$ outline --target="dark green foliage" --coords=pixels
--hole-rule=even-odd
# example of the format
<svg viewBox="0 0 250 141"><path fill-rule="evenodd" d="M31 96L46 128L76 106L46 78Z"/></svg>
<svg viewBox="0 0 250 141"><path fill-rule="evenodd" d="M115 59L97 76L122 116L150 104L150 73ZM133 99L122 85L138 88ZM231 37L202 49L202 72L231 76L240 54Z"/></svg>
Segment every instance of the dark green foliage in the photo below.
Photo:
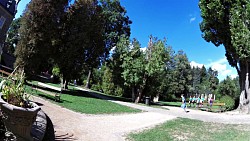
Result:
<svg viewBox="0 0 250 141"><path fill-rule="evenodd" d="M224 95L228 95L230 96L235 100L239 98L240 94L238 78L234 79L232 79L229 77L226 78L226 79L221 82L220 83L217 91L219 91L217 92L223 96Z"/></svg>
<svg viewBox="0 0 250 141"><path fill-rule="evenodd" d="M117 91L118 89L118 92L113 92L115 93L119 93L127 88L128 87L124 85L125 81L121 74L125 70L122 67L123 62L127 52L128 52L129 41L128 37L127 37L123 35L123 36L120 37L118 43L116 45L115 49L113 51L112 55L108 61L107 62L107 69L109 68L110 71L112 76L112 82L110 83L114 83L116 86L115 90L113 91ZM111 82L107 82L105 83L109 83ZM120 95L122 94L117 94Z"/></svg>
<svg viewBox="0 0 250 141"><path fill-rule="evenodd" d="M173 58L173 67L171 68L169 68L171 72L171 78L169 83L170 87L169 86L170 91L169 92L177 95L176 96L176 97L180 97L181 94L185 94L186 95L191 92L192 82L192 76L191 67L189 63L188 59L186 55L183 51L178 51L178 52Z"/></svg>
<svg viewBox="0 0 250 141"><path fill-rule="evenodd" d="M103 11L102 14L104 20L103 20L105 27L104 32L106 34L103 34L105 38L105 46L106 55L108 55L108 54L111 49L112 48L116 46L116 44L121 36L124 35L127 37L131 36L130 35L130 25L132 22L126 14L127 13L125 8L121 6L120 1L121 0L100 0L100 3Z"/></svg>
<svg viewBox="0 0 250 141"><path fill-rule="evenodd" d="M112 74L110 69L108 68L107 67L104 73L102 85L102 89L105 94L114 95L115 85L112 79Z"/></svg>
<svg viewBox="0 0 250 141"><path fill-rule="evenodd" d="M49 59L53 54L53 49L59 38L62 18L64 15L66 6L68 5L68 0L62 0L56 1L50 0L46 1L42 0L32 0L25 9L23 17L21 19L21 26L19 31L20 35L20 40L18 43L15 53L17 57L15 64L19 66L24 69L27 75L41 73L39 72L48 70L49 63Z"/></svg>
<svg viewBox="0 0 250 141"><path fill-rule="evenodd" d="M125 58L124 59L122 66L124 70L122 73L122 75L125 81L125 85L132 87L138 87L141 85L143 85L143 80L145 69L145 55L140 49L140 45L139 43L135 38L132 43L133 48L127 53Z"/></svg>
<svg viewBox="0 0 250 141"><path fill-rule="evenodd" d="M230 110L234 109L235 105L235 101L231 96L227 95L223 96L222 97L220 100L220 102L226 103L225 104L225 106L226 110Z"/></svg>

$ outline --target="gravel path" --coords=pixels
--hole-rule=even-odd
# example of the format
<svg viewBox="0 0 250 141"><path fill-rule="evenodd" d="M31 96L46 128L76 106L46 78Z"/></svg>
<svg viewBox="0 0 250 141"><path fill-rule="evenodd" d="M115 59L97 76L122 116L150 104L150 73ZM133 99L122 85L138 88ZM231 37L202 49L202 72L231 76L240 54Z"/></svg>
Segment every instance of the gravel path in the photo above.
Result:
<svg viewBox="0 0 250 141"><path fill-rule="evenodd" d="M139 130L159 124L172 119L176 118L176 116L165 115L160 113L152 112L145 112L134 114L107 115L89 115L77 113L67 109L61 107L43 99L37 97L33 97L34 101L40 103L42 109L51 119L54 125L56 138L58 140L64 140L97 141L120 141L125 139L123 135L129 132Z"/></svg>
<svg viewBox="0 0 250 141"><path fill-rule="evenodd" d="M34 101L40 103L42 109L51 119L54 125L55 130L56 140L65 140L69 141L73 140L86 141L118 141L125 140L125 135L130 132L134 131L138 131L143 129L152 127L158 124L180 117L200 120L208 122L215 122L231 124L250 124L250 115L241 115L235 112L223 113L212 113L203 111L188 109L189 113L185 113L182 108L177 107L162 106L169 109L169 110L158 108L153 108L148 106L144 106L136 104L118 101L111 101L119 104L128 106L143 110L145 112L134 114L105 115L90 115L77 113L57 105L38 97L33 97Z"/></svg>

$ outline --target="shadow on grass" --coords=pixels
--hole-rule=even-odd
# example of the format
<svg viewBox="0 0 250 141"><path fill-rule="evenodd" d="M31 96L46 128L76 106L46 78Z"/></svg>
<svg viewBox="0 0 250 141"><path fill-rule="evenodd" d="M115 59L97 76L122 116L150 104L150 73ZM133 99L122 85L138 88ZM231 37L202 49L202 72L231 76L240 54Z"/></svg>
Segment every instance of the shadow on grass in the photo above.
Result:
<svg viewBox="0 0 250 141"><path fill-rule="evenodd" d="M46 99L53 101L55 101L55 98L52 96L44 94L38 94L38 96L39 96ZM67 102L68 103L72 103L72 102L62 99L59 100L61 101L57 101L55 102L62 103Z"/></svg>
<svg viewBox="0 0 250 141"><path fill-rule="evenodd" d="M71 89L67 90L62 90L61 94L63 95L66 94L68 95L81 97L92 98L108 100L118 101L129 102L133 101L131 99L131 98L118 97L114 96L107 95L103 93L91 90L89 91L85 91L74 89ZM34 85L30 83L26 83L26 85L30 86L30 87L39 89L44 90L49 92L58 93L60 93L56 90L54 90L49 88L43 87L36 85ZM54 99L54 97L49 95L42 94L38 94L38 95L47 99L49 99L53 101ZM63 102L67 102L66 100L62 100L61 98L61 103Z"/></svg>
<svg viewBox="0 0 250 141"><path fill-rule="evenodd" d="M119 101L128 102L132 102L132 99L130 98L120 97L108 95L97 91L92 90L91 89L88 93L96 98L108 100Z"/></svg>
<svg viewBox="0 0 250 141"><path fill-rule="evenodd" d="M156 105L163 106L167 106L178 107L182 106L179 104L167 103L163 102L165 103L161 102L155 102Z"/></svg>

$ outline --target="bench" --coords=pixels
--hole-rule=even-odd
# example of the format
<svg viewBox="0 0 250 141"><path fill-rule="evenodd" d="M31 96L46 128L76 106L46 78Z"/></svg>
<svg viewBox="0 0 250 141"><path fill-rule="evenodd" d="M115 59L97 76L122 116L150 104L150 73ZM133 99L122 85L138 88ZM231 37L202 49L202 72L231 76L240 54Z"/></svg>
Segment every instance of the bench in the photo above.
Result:
<svg viewBox="0 0 250 141"><path fill-rule="evenodd" d="M7 72L3 70L0 70L1 75L2 74L4 74L8 76L12 73Z"/></svg>
<svg viewBox="0 0 250 141"><path fill-rule="evenodd" d="M225 103L212 103L211 107L210 104L211 103L203 103L203 107L205 104L207 107L207 111L212 109L210 108L213 106L219 106L220 112L225 110L223 110L223 106L225 106Z"/></svg>
<svg viewBox="0 0 250 141"><path fill-rule="evenodd" d="M54 90L58 92L56 93L52 93L50 92L45 94L47 94L53 96L54 96L55 100L56 101L60 101L60 96L62 95L60 95L62 91L62 89L54 86L49 85L44 83L38 82L38 84L37 85L41 87L48 88L52 90Z"/></svg>

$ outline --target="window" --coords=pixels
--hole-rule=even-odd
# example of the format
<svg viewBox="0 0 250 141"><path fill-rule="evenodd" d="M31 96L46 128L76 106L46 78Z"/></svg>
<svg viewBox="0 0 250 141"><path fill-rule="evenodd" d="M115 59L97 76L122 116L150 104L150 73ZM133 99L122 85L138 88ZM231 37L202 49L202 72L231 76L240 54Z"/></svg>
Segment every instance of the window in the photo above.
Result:
<svg viewBox="0 0 250 141"><path fill-rule="evenodd" d="M5 22L6 18L2 16L1 15L0 22L0 28L1 30Z"/></svg>

